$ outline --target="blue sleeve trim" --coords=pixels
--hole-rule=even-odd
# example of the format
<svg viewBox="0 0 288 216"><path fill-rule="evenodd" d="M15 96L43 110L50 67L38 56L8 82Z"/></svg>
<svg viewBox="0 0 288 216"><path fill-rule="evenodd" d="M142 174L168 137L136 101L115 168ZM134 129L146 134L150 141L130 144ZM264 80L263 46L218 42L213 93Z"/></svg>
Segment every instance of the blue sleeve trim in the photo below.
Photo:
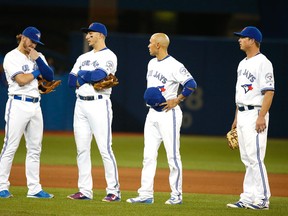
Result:
<svg viewBox="0 0 288 216"><path fill-rule="evenodd" d="M48 81L50 81L54 80L54 73L52 69L43 61L41 57L38 57L36 60L37 65L41 73L42 77Z"/></svg>
<svg viewBox="0 0 288 216"><path fill-rule="evenodd" d="M194 92L197 87L197 84L195 80L193 79L188 80L185 84L184 84L182 92L182 95L186 97L190 95L190 94Z"/></svg>
<svg viewBox="0 0 288 216"><path fill-rule="evenodd" d="M18 71L20 72L15 72L17 73L13 74L13 76L11 76L11 78L14 82L15 81L15 77L19 74L25 74L21 71Z"/></svg>
<svg viewBox="0 0 288 216"><path fill-rule="evenodd" d="M265 88L261 89L261 91L275 91L275 89L273 88Z"/></svg>

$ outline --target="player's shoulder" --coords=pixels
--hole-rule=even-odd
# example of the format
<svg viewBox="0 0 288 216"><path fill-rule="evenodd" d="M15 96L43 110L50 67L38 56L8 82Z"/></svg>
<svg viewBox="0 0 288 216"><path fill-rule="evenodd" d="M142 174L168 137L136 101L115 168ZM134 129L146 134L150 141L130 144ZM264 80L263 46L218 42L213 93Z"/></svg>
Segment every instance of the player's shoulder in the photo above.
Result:
<svg viewBox="0 0 288 216"><path fill-rule="evenodd" d="M17 55L16 54L21 52L16 48L12 50L7 53L6 53L5 57L13 55Z"/></svg>
<svg viewBox="0 0 288 216"><path fill-rule="evenodd" d="M107 54L112 56L117 57L115 53L110 49L108 48L106 48L102 51L105 52L105 56Z"/></svg>
<svg viewBox="0 0 288 216"><path fill-rule="evenodd" d="M257 58L259 63L267 64L271 64L272 66L272 63L265 54L261 53L260 53L256 56Z"/></svg>
<svg viewBox="0 0 288 216"><path fill-rule="evenodd" d="M172 62L172 63L178 65L176 64L180 65L183 65L181 62L172 56L170 56L166 59L168 60Z"/></svg>
<svg viewBox="0 0 288 216"><path fill-rule="evenodd" d="M14 62L16 61L23 56L20 51L16 48L12 50L5 54L4 59L4 63L3 61L4 65L7 61L9 62L13 61Z"/></svg>

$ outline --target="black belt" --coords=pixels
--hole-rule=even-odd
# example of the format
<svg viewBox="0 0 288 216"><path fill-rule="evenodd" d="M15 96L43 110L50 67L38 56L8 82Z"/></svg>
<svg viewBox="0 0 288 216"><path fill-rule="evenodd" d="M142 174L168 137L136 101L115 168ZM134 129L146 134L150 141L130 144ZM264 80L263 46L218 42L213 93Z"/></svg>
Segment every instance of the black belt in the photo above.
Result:
<svg viewBox="0 0 288 216"><path fill-rule="evenodd" d="M79 99L89 101L100 99L104 98L103 97L102 95L99 95L95 97L93 96L84 96L78 95Z"/></svg>
<svg viewBox="0 0 288 216"><path fill-rule="evenodd" d="M238 107L238 110L242 112L243 111L247 110L248 109L248 110L252 110L256 107L250 105L246 106L247 108L247 109L246 110L244 106L240 107Z"/></svg>
<svg viewBox="0 0 288 216"><path fill-rule="evenodd" d="M39 98L29 97L26 96L26 97L24 97L20 95L14 95L14 97L13 98L17 100L22 100L23 99L23 101L35 103L39 102ZM25 101L24 99L25 98Z"/></svg>

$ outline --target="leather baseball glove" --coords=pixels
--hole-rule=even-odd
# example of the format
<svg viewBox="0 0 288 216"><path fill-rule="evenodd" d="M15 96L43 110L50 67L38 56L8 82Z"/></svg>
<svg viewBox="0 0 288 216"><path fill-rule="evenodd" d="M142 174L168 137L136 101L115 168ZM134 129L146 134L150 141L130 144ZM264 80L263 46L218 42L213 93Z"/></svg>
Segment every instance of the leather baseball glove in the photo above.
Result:
<svg viewBox="0 0 288 216"><path fill-rule="evenodd" d="M233 150L236 149L238 149L239 146L238 141L237 129L235 128L233 129L232 129L228 132L226 136L228 143L229 148Z"/></svg>
<svg viewBox="0 0 288 216"><path fill-rule="evenodd" d="M94 89L98 91L99 90L101 90L113 87L119 84L118 78L114 75L110 73L107 77L100 81L93 84Z"/></svg>
<svg viewBox="0 0 288 216"><path fill-rule="evenodd" d="M41 75L37 77L38 83L38 89L41 95L42 94L47 94L53 92L51 91L55 91L54 89L60 85L61 81L62 80L56 80L48 81L45 79L44 79Z"/></svg>

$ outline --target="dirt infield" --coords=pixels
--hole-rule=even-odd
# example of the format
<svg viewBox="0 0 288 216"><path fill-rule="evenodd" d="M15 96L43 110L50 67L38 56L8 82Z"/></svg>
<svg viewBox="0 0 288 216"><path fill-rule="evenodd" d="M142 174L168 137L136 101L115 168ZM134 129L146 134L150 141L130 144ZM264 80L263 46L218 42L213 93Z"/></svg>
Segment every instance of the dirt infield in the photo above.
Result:
<svg viewBox="0 0 288 216"><path fill-rule="evenodd" d="M244 177L244 173L234 172L214 172L183 170L183 193L224 194L230 194L237 195L241 193L242 189L242 182ZM76 166L47 166L41 165L41 183L43 187L73 188L77 189L77 185L78 171ZM136 192L139 187L140 183L141 169L129 168L119 168L119 175L121 190L135 191ZM268 174L272 196L288 197L288 174ZM157 171L155 179L154 190L158 192L170 192L168 180L169 170L167 169L157 169ZM12 166L10 180L11 186L26 186L25 168L24 165L16 165L18 164ZM105 189L106 185L104 177L104 171L102 167L95 167L92 171L94 186L94 190L101 190Z"/></svg>

